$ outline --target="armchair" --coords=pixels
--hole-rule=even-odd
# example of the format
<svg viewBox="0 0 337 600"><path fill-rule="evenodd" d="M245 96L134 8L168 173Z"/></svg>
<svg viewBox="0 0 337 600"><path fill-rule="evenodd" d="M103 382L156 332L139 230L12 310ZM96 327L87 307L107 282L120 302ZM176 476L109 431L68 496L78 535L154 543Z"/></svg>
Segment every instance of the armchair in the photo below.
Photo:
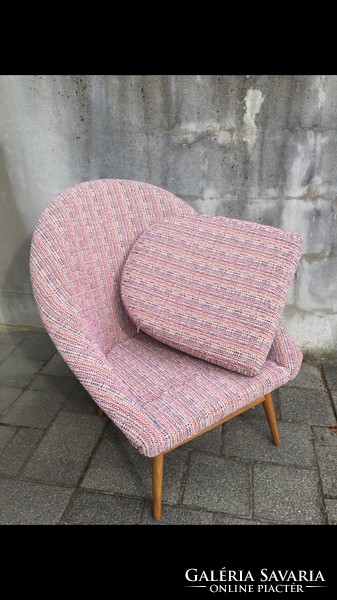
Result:
<svg viewBox="0 0 337 600"><path fill-rule="evenodd" d="M160 225L182 223L183 231L186 223L205 218L172 193L151 185L134 181L106 179L85 182L67 189L55 197L42 212L34 232L31 246L30 269L34 296L44 325L59 352L98 406L99 417L106 413L139 452L152 459L153 502L154 520L160 519L164 454L221 423L262 402L265 410L274 443L280 443L271 392L296 376L301 366L302 354L280 321L280 317L288 290L301 253L301 239L288 231L289 255L282 254L282 270L288 273L271 295L265 293L266 301L259 314L268 313L263 325L256 321L251 335L248 330L242 349L249 347L255 335L255 349L252 353L253 371L250 366L249 351L238 361L237 332L229 321L215 350L209 347L205 325L205 312L199 311L203 322L197 324L197 333L189 338L190 324L181 327L182 335L175 336L177 324L172 317L176 309L171 305L165 319L165 304L156 314L156 301L149 310L146 297L165 298L165 291L159 288L166 280L160 274L169 260L163 256L160 264L149 262L152 272L158 272L156 289L143 286L150 278L146 265L148 248L160 231ZM221 350L231 333L230 351L222 361ZM274 262L272 267L273 281L278 281L279 268ZM259 226L247 222L245 232L247 236ZM271 296L280 300L271 317ZM275 258L278 248L276 241L267 257ZM240 311L247 298L243 286L240 298ZM179 234L172 246L179 249ZM229 308L233 312L237 303L234 299ZM219 286L213 277L213 293ZM220 218L219 223L229 225L228 220ZM139 259L145 267L144 273L139 267ZM195 283L191 294L197 293ZM206 222L215 223L211 216ZM264 255L262 246L257 252ZM268 240L268 227L264 232ZM146 242L148 235L155 236ZM256 302L261 303L261 293ZM256 305L251 314L256 314Z"/></svg>

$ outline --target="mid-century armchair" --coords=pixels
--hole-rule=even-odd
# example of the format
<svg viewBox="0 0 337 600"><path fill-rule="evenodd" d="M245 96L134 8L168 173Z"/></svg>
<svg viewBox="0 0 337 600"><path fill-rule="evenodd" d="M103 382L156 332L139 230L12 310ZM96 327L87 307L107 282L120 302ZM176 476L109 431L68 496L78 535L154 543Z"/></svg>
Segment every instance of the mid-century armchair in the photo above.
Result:
<svg viewBox="0 0 337 600"><path fill-rule="evenodd" d="M297 375L302 361L302 354L280 321L289 288L301 255L302 239L295 233L245 221L200 215L175 195L152 185L134 181L106 179L85 182L67 189L53 199L40 216L32 239L30 265L33 291L43 323L61 355L97 404L100 417L104 413L115 423L139 452L152 459L153 502L154 520L160 519L164 454L221 423L262 402L265 410L274 443L280 444L271 392Z"/></svg>

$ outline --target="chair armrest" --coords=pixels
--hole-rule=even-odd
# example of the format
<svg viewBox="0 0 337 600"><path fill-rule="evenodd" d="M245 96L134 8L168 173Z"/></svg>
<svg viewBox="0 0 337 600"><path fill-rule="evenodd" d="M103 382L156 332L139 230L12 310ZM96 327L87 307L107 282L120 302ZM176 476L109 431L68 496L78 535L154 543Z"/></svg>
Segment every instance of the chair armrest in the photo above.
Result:
<svg viewBox="0 0 337 600"><path fill-rule="evenodd" d="M131 444L142 454L150 456L162 452L161 448L165 441L165 432L162 432L148 410L148 406L141 403L134 392L113 369L103 352L85 329L85 322L82 329L78 321L79 330L73 332L66 345L62 346L55 341L64 359L80 382L95 402L123 433Z"/></svg>
<svg viewBox="0 0 337 600"><path fill-rule="evenodd" d="M302 353L289 334L281 322L280 322L267 358L273 360L278 365L284 367L288 370L290 380L295 378L300 369L303 357Z"/></svg>

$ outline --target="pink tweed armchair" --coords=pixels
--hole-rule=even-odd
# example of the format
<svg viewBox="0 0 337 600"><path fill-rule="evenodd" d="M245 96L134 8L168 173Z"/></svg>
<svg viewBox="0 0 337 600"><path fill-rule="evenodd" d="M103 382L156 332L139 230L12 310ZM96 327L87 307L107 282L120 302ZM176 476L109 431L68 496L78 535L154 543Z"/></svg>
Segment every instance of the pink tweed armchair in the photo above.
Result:
<svg viewBox="0 0 337 600"><path fill-rule="evenodd" d="M301 253L302 241L296 234L253 223L200 215L173 194L149 184L132 181L107 179L80 183L58 194L43 211L34 232L31 248L30 266L33 291L43 323L61 355L97 404L100 417L104 413L115 423L139 452L152 459L153 502L154 520L160 519L164 454L182 444L259 403L263 403L274 443L279 444L278 431L270 392L296 376L303 356L279 320Z"/></svg>

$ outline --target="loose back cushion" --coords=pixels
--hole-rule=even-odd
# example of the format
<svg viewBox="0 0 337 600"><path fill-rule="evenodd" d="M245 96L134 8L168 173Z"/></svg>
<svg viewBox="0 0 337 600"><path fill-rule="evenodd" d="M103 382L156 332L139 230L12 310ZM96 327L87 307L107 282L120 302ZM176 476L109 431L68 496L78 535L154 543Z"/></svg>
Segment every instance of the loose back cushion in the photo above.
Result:
<svg viewBox="0 0 337 600"><path fill-rule="evenodd" d="M258 374L266 359L277 329L286 300L301 254L303 242L300 236L294 233L264 225L227 218L202 215L185 216L169 219L151 226L136 242L125 264L121 281L121 294L124 305L130 317L140 329L165 344L199 358L244 375L251 376Z"/></svg>

